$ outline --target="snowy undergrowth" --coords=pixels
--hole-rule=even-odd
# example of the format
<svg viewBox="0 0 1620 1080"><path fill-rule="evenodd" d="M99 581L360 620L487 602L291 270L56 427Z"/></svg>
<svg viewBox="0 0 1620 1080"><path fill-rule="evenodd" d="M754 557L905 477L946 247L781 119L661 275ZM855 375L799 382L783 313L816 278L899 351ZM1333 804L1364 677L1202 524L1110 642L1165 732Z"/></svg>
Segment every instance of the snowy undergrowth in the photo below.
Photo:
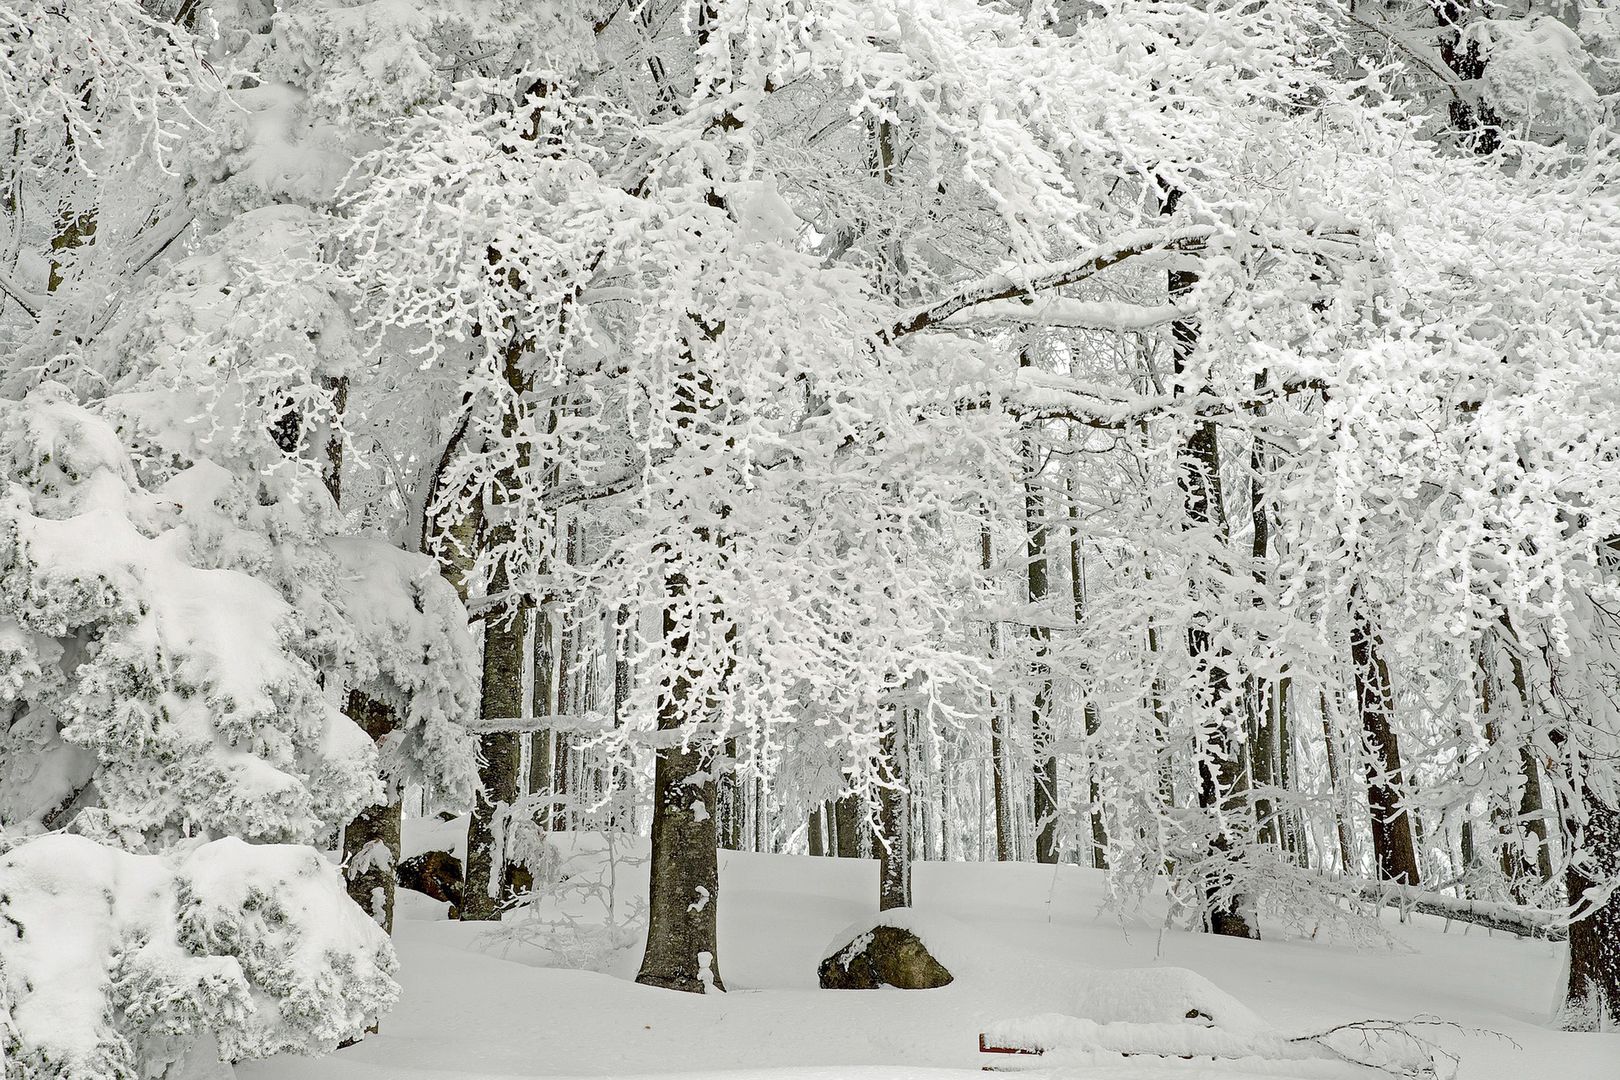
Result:
<svg viewBox="0 0 1620 1080"><path fill-rule="evenodd" d="M980 1055L977 1038L998 1023L1057 1013L1095 1025L1140 1024L1163 1036L1172 1012L1198 1006L1235 1033L1247 1022L1286 1039L1375 1018L1406 1023L1428 1016L1459 1025L1415 1028L1439 1050L1458 1056L1458 1080L1608 1080L1620 1055L1620 1037L1559 1033L1546 1022L1559 965L1556 942L1522 940L1417 914L1404 924L1386 912L1384 926L1396 947L1367 947L1279 934L1257 944L1166 929L1162 899L1124 921L1107 911L1103 875L1067 865L918 863L914 925L958 978L934 992L817 990L815 966L841 932L876 915L877 867L870 861L722 852L719 946L731 993L702 998L635 986L640 942L614 953L600 971L564 970L535 950L491 951L484 929L443 921L443 904L403 892L397 931L404 995L377 1035L320 1062L287 1057L237 1066L241 1080L478 1080L525 1076L770 1077L774 1080L890 1080L975 1074L986 1061L1055 1076L1110 1080L1379 1076L1321 1055L1305 1060L1182 1061L1076 1049L1037 1058ZM458 823L407 822L406 852L451 842ZM1352 1052L1380 1034L1357 1027L1334 1037ZM623 886L632 897L645 889L645 867L628 869Z"/></svg>
<svg viewBox="0 0 1620 1080"><path fill-rule="evenodd" d="M52 835L21 842L0 858L0 1069L6 1080L125 1080L158 1075L194 1053L236 1061L284 1052L327 1052L386 1013L398 996L393 948L378 927L348 900L338 870L309 847L249 844L227 837L164 856L130 854L75 835Z"/></svg>

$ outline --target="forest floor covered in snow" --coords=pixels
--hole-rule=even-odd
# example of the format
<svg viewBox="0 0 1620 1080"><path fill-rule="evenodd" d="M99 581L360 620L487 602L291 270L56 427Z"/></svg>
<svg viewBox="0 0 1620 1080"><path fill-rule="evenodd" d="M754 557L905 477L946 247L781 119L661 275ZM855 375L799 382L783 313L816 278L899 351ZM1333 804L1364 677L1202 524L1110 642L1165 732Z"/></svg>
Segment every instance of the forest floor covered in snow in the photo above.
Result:
<svg viewBox="0 0 1620 1080"><path fill-rule="evenodd" d="M1093 870L1025 864L923 863L915 867L915 907L931 947L957 976L952 985L929 991L836 991L817 988L817 964L843 930L874 912L877 887L875 862L722 852L719 967L729 992L701 997L651 989L633 983L639 942L602 955L595 971L550 967L556 958L484 926L445 921L443 905L402 889L395 935L404 997L376 1035L323 1059L276 1058L237 1066L241 1080L488 1080L520 1077L682 1075L781 1080L917 1080L976 1072L985 1064L1043 1076L1135 1080L1259 1077L1329 1078L1385 1075L1327 1060L1189 1060L1089 1052L1018 1057L978 1053L978 1033L1000 1021L1053 1013L1075 1014L1081 998L1132 992L1126 969L1183 967L1201 974L1284 1035L1312 1033L1357 1020L1432 1018L1460 1026L1421 1029L1455 1058L1460 1080L1611 1080L1620 1076L1620 1034L1568 1034L1545 1024L1560 965L1559 946L1416 914L1408 924L1386 912L1389 946L1353 946L1279 934L1258 943L1164 929L1163 903L1124 923L1106 908L1103 876ZM619 896L644 895L646 870L630 865L619 870Z"/></svg>

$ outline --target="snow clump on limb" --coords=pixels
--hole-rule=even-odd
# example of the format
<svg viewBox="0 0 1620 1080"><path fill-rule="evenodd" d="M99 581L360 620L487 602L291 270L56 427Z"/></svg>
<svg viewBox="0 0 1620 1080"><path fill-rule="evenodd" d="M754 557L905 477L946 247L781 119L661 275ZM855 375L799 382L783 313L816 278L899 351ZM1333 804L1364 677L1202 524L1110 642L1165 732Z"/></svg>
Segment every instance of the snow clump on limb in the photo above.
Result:
<svg viewBox="0 0 1620 1080"><path fill-rule="evenodd" d="M338 869L305 846L249 845L228 837L165 856L133 855L76 835L50 835L26 841L0 857L0 1047L5 1080L128 1080L164 1076L186 1067L189 1057L216 1052L222 1061L262 1057L281 1052L322 1053L359 1034L398 999L394 955L387 936L349 901Z"/></svg>

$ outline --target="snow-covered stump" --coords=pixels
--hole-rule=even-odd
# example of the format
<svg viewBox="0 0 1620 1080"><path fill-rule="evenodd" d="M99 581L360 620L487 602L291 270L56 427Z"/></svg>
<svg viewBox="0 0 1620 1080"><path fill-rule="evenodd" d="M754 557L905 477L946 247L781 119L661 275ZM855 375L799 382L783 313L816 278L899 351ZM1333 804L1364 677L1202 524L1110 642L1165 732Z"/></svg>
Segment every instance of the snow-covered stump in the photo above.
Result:
<svg viewBox="0 0 1620 1080"><path fill-rule="evenodd" d="M951 984L954 976L934 956L906 917L909 909L892 909L882 914L876 923L855 933L840 936L843 942L821 961L818 971L820 986L825 989L876 989L885 985L901 989L932 989Z"/></svg>

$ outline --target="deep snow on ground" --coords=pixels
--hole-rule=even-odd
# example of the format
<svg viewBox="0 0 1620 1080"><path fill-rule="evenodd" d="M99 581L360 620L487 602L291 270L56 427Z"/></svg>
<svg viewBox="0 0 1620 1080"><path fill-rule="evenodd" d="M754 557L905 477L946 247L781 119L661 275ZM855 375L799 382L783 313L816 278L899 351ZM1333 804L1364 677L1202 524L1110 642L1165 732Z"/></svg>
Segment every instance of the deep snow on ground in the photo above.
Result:
<svg viewBox="0 0 1620 1080"><path fill-rule="evenodd" d="M1074 1013L1083 994L1108 994L1114 985L1100 970L1177 966L1197 971L1284 1034L1303 1034L1355 1019L1433 1016L1482 1032L1437 1031L1435 1039L1460 1058L1460 1080L1615 1080L1620 1077L1620 1034L1579 1035L1552 1031L1544 1023L1559 972L1559 947L1418 916L1408 925L1389 920L1396 947L1359 949L1311 940L1242 941L1164 929L1162 905L1125 924L1105 908L1102 874L1068 865L928 863L915 867L915 905L931 947L958 977L952 985L933 991L821 991L816 986L816 965L837 935L875 910L876 864L868 861L722 852L719 968L730 992L706 997L653 990L632 983L640 946L619 950L604 965L611 973L541 967L545 954L529 947L505 948L480 926L445 922L441 905L402 890L396 939L405 994L378 1034L324 1059L279 1058L237 1066L241 1080L486 1080L537 1076L721 1075L789 1080L918 1080L964 1076L988 1063L1044 1076L1132 1080L1262 1077L1332 1078L1385 1075L1329 1062L1203 1061L1092 1054L1058 1058L989 1056L977 1052L977 1034L992 1022L1047 1013ZM620 867L620 897L645 895L645 868ZM407 849L435 840L432 827L419 826Z"/></svg>

